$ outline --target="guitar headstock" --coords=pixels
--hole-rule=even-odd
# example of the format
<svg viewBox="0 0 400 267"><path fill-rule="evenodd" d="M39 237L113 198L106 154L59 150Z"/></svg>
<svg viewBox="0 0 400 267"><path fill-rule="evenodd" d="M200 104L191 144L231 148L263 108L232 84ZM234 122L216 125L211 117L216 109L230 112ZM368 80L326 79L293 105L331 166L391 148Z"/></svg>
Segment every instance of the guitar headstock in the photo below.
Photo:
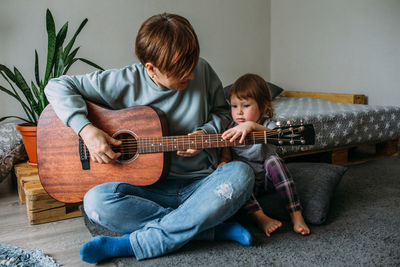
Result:
<svg viewBox="0 0 400 267"><path fill-rule="evenodd" d="M292 125L292 121L288 121L287 125L283 126L278 122L277 125L279 127L268 133L269 133L267 140L268 143L276 145L314 145L315 141L315 133L314 128L312 124L308 124Z"/></svg>

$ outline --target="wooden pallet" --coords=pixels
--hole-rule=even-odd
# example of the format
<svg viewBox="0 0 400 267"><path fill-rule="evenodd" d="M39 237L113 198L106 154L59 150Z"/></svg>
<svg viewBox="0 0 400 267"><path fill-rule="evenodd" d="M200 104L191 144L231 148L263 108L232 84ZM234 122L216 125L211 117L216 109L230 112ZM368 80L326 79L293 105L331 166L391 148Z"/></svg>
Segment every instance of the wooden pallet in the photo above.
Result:
<svg viewBox="0 0 400 267"><path fill-rule="evenodd" d="M18 191L20 201L22 204L26 203L27 213L30 224L37 224L61 220L71 218L78 217L82 215L78 207L80 203L71 205L57 201L49 195L47 193L40 182L37 168L31 166L26 163L16 164L14 168L17 179Z"/></svg>
<svg viewBox="0 0 400 267"><path fill-rule="evenodd" d="M346 166L358 164L372 160L399 155L399 139L395 139L382 142L373 142L357 145L346 146L314 151L310 151L289 155L281 156L286 162L306 161L317 162L323 162Z"/></svg>
<svg viewBox="0 0 400 267"><path fill-rule="evenodd" d="M284 91L280 94L282 95L290 97L309 97L324 100L332 101L341 103L360 104L367 104L367 96L366 96L362 94L349 94L327 93L313 92L297 91Z"/></svg>
<svg viewBox="0 0 400 267"><path fill-rule="evenodd" d="M34 167L26 163L22 163L14 166L14 170L17 180L17 184L19 199L21 204L25 204L25 193L23 189L23 184L26 182L33 180L37 180L38 171L37 167Z"/></svg>

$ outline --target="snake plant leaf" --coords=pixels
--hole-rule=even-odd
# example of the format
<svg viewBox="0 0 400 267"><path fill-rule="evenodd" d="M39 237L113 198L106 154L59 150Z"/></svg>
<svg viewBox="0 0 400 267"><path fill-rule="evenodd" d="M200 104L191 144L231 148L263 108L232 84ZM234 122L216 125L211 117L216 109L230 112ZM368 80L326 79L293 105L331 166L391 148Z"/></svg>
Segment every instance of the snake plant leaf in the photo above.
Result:
<svg viewBox="0 0 400 267"><path fill-rule="evenodd" d="M48 47L47 62L44 83L46 85L49 80L51 71L53 67L54 63L54 59L56 51L56 40L55 25L53 17L49 9L47 9L46 14L46 25L48 36Z"/></svg>
<svg viewBox="0 0 400 267"><path fill-rule="evenodd" d="M23 109L26 114L28 118L31 118L31 114L33 113L32 109L24 102L18 94L17 92L14 93L7 89L2 86L0 86L0 90L13 97L18 100L23 108ZM12 115L11 117L13 117Z"/></svg>
<svg viewBox="0 0 400 267"><path fill-rule="evenodd" d="M31 121L21 117L17 116L6 116L1 118L0 117L0 122L10 118L16 118L24 121L29 123L33 123Z"/></svg>
<svg viewBox="0 0 400 267"><path fill-rule="evenodd" d="M37 99L41 98L40 97L40 93L38 89L33 82L32 80L31 82L31 87L34 94Z"/></svg>
<svg viewBox="0 0 400 267"><path fill-rule="evenodd" d="M30 102L30 106L31 105L33 110L34 110L36 114L40 115L41 111L38 102L36 102L33 98Z"/></svg>
<svg viewBox="0 0 400 267"><path fill-rule="evenodd" d="M44 89L39 95L39 97L38 101L40 104L41 109L43 110L49 103L45 94L44 93Z"/></svg>
<svg viewBox="0 0 400 267"><path fill-rule="evenodd" d="M39 76L39 62L37 50L35 48L35 77L37 85L41 88L42 87Z"/></svg>
<svg viewBox="0 0 400 267"><path fill-rule="evenodd" d="M64 64L67 66L71 61L72 63L72 59L74 59L77 53L80 48L81 47L78 47L72 51L66 58L64 62ZM65 70L64 73L66 73Z"/></svg>
<svg viewBox="0 0 400 267"><path fill-rule="evenodd" d="M33 96L31 90L27 84L25 80L19 70L15 67L14 66L14 71L16 78L16 83L17 85L23 93L28 101L32 100L33 98Z"/></svg>
<svg viewBox="0 0 400 267"><path fill-rule="evenodd" d="M14 73L8 68L4 65L0 64L0 72L2 72L12 81L16 84L16 79Z"/></svg>
<svg viewBox="0 0 400 267"><path fill-rule="evenodd" d="M77 58L73 58L69 63L64 70L64 73L62 74L67 74L67 73L69 69L78 59Z"/></svg>
<svg viewBox="0 0 400 267"><path fill-rule="evenodd" d="M8 89L0 85L0 90L4 92L17 99L17 100L19 99L16 94L15 94Z"/></svg>
<svg viewBox="0 0 400 267"><path fill-rule="evenodd" d="M104 71L104 69L98 65L86 59L82 58L78 58L76 59L86 63L87 64L96 68L100 70Z"/></svg>
<svg viewBox="0 0 400 267"><path fill-rule="evenodd" d="M64 59L64 54L61 48L58 52L57 59L55 67L55 70L54 77L58 77L62 75L64 67L64 62L63 57Z"/></svg>
<svg viewBox="0 0 400 267"><path fill-rule="evenodd" d="M76 39L76 38L83 28L88 21L88 20L86 17L82 22L73 36L70 41L67 45L64 50L64 55L66 58L69 54L69 53L71 50ZM65 57L64 60L65 62Z"/></svg>
<svg viewBox="0 0 400 267"><path fill-rule="evenodd" d="M12 89L14 93L18 96L19 96L18 92L16 91L13 85L7 77L3 72L0 72L1 76L3 76L3 77L8 83ZM12 76L13 74L15 78L15 76L13 73Z"/></svg>
<svg viewBox="0 0 400 267"><path fill-rule="evenodd" d="M68 22L66 22L63 26L58 33L56 37L56 51L58 51L63 44L65 40L67 34L68 28Z"/></svg>

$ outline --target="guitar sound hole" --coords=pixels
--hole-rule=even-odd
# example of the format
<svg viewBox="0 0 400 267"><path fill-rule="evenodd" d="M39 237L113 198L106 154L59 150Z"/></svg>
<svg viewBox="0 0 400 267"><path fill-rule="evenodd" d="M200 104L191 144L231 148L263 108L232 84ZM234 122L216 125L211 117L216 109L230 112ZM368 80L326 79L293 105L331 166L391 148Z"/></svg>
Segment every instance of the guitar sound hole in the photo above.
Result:
<svg viewBox="0 0 400 267"><path fill-rule="evenodd" d="M123 141L121 145L115 146L112 147L113 151L117 153L120 152L121 156L116 160L122 163L126 163L132 161L137 153L137 141L136 137L132 134L127 132L120 132L113 136L113 138Z"/></svg>

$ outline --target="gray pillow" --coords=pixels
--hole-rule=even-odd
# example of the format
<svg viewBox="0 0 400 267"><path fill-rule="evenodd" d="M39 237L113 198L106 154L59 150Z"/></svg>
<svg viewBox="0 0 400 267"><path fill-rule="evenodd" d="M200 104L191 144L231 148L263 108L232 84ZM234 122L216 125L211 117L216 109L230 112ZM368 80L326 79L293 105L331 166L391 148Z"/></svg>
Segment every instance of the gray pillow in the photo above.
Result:
<svg viewBox="0 0 400 267"><path fill-rule="evenodd" d="M303 215L307 223L318 225L322 224L326 221L329 211L332 197L336 188L347 169L347 167L324 163L288 163L287 166L292 175L296 185L297 192L303 208ZM283 220L290 220L290 217L278 193L274 192L258 198L258 200L265 213L271 217Z"/></svg>
<svg viewBox="0 0 400 267"><path fill-rule="evenodd" d="M269 86L271 92L272 100L273 100L283 91L284 91L283 89L277 86L276 85L269 82L267 82ZM225 97L228 101L229 103L229 91L232 85L233 84L231 84L227 86L223 89L224 91Z"/></svg>

